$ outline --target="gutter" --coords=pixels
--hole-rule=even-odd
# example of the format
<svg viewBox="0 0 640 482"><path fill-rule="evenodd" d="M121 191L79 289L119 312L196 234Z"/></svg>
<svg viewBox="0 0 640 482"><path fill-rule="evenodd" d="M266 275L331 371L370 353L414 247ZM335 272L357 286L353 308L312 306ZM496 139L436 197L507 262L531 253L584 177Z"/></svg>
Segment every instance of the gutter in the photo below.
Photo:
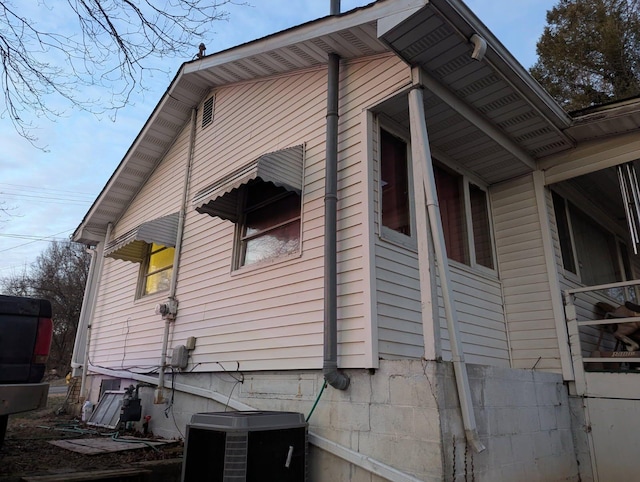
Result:
<svg viewBox="0 0 640 482"><path fill-rule="evenodd" d="M325 207L324 258L324 350L323 372L326 382L338 390L347 390L351 379L338 371L337 358L337 213L337 175L338 133L339 71L340 56L332 52L328 58L326 137L325 197L324 202ZM331 0L331 15L338 15L340 10L339 0Z"/></svg>
<svg viewBox="0 0 640 482"><path fill-rule="evenodd" d="M174 254L173 267L167 306L169 310L162 316L165 321L162 342L162 346L157 386L154 398L154 403L165 403L163 392L165 384L165 375L167 364L168 341L171 328L171 324L175 321L177 313L178 301L176 297L178 274L180 263L181 250L184 233L184 228L188 198L191 172L193 163L196 125L196 117L197 109L194 107L191 114L191 127L188 156L184 182L182 200L178 223L177 236Z"/></svg>

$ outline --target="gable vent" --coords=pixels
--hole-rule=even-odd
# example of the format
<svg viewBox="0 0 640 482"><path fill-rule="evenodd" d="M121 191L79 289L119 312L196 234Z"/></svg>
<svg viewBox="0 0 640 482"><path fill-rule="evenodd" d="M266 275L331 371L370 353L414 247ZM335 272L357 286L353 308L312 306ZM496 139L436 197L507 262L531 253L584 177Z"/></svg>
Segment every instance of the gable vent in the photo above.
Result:
<svg viewBox="0 0 640 482"><path fill-rule="evenodd" d="M206 127L213 122L213 117L214 95L205 101L203 106L202 121L202 128Z"/></svg>

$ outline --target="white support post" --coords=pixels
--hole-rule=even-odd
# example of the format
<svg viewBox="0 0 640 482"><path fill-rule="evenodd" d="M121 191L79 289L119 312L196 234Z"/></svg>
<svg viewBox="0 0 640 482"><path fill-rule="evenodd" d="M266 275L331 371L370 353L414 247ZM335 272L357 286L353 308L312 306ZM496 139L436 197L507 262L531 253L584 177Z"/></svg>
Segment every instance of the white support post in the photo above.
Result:
<svg viewBox="0 0 640 482"><path fill-rule="evenodd" d="M464 428L467 440L477 453L485 449L478 436L468 376L464 360L457 315L452 297L453 291L451 284L448 260L437 196L435 181L426 123L420 69L415 67L412 72L414 87L409 93L409 106L412 152L416 169L413 176L421 178L417 181L416 205L426 200L429 223L441 286L453 361L454 370ZM418 233L418 238L426 236L428 232ZM418 245L419 251L425 249L423 243ZM420 263L420 272L425 271L425 266ZM419 259L424 259L429 253L421 255Z"/></svg>
<svg viewBox="0 0 640 482"><path fill-rule="evenodd" d="M581 396L585 395L586 391L586 384L583 360L581 352L581 345L577 321L577 315L575 306L573 302L573 296L569 291L564 291L564 305L565 315L569 337L569 342L573 366L575 381L576 395Z"/></svg>

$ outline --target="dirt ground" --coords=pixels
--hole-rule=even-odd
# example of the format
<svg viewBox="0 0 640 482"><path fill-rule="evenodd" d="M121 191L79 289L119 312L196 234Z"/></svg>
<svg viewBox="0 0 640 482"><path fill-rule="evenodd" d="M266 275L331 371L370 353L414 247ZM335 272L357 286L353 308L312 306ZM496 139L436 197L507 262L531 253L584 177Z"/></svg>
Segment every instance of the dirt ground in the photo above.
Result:
<svg viewBox="0 0 640 482"><path fill-rule="evenodd" d="M109 436L114 430L87 427L71 415L59 412L65 401L66 394L49 395L48 405L45 409L10 416L4 445L0 450L0 482L18 477L38 475L50 475L93 470L103 470L129 468L135 462L174 459L182 456L182 444L178 443L156 449L148 448L98 455L87 455L74 452L53 445L48 441L77 438Z"/></svg>

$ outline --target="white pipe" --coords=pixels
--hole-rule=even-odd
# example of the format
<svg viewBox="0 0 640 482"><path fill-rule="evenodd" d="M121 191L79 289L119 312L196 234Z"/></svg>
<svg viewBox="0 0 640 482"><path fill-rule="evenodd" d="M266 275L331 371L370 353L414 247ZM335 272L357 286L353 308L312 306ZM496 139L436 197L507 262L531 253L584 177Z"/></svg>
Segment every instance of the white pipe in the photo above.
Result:
<svg viewBox="0 0 640 482"><path fill-rule="evenodd" d="M451 284L448 260L436 190L435 181L425 117L423 98L423 93L418 83L409 93L410 128L413 160L414 165L419 162L419 174L422 178L431 232L440 280L453 361L456 383L465 433L467 440L477 452L482 452L485 448L478 438L477 428L472 403L471 392L460 337L459 326L451 295L453 292ZM414 82L420 78L419 69L413 68ZM418 233L418 235L426 235L428 233Z"/></svg>
<svg viewBox="0 0 640 482"><path fill-rule="evenodd" d="M96 248L85 250L91 257L89 271L87 277L79 318L78 327L76 333L71 363L73 377L80 376L84 361L84 352L80 352L80 347L86 347L87 327L89 324L88 312L95 294L94 288L97 259Z"/></svg>
<svg viewBox="0 0 640 482"><path fill-rule="evenodd" d="M414 477L384 463L309 431L308 436L309 442L321 449L369 472L384 478L392 482L422 482L421 479ZM177 391L213 400L223 405L239 411L256 411L256 408L233 399L228 396L215 391L180 383L173 382L169 379L167 386ZM92 371L101 374L118 378L131 379L143 382L154 383L156 378L150 376L124 371L111 370L106 368L91 366Z"/></svg>
<svg viewBox="0 0 640 482"><path fill-rule="evenodd" d="M95 273L96 278L93 284L90 303L90 307L87 319L85 349L80 391L80 397L88 398L86 383L89 363L89 355L91 335L94 315L97 302L97 296L100 284L105 259L104 254L104 248L111 236L112 228L112 224L108 223L104 241L98 245L96 254L98 264Z"/></svg>
<svg viewBox="0 0 640 482"><path fill-rule="evenodd" d="M180 263L181 250L184 232L184 227L188 198L190 179L193 161L193 155L195 142L196 120L197 109L193 107L191 117L191 127L189 148L183 188L181 206L178 223L176 244L175 247L172 274L168 299L177 309L178 302L176 298L178 274ZM174 314L164 317L164 327L157 387L154 398L154 403L164 403L164 398L163 391L165 384L165 375L167 363L168 345L171 323L176 320Z"/></svg>

